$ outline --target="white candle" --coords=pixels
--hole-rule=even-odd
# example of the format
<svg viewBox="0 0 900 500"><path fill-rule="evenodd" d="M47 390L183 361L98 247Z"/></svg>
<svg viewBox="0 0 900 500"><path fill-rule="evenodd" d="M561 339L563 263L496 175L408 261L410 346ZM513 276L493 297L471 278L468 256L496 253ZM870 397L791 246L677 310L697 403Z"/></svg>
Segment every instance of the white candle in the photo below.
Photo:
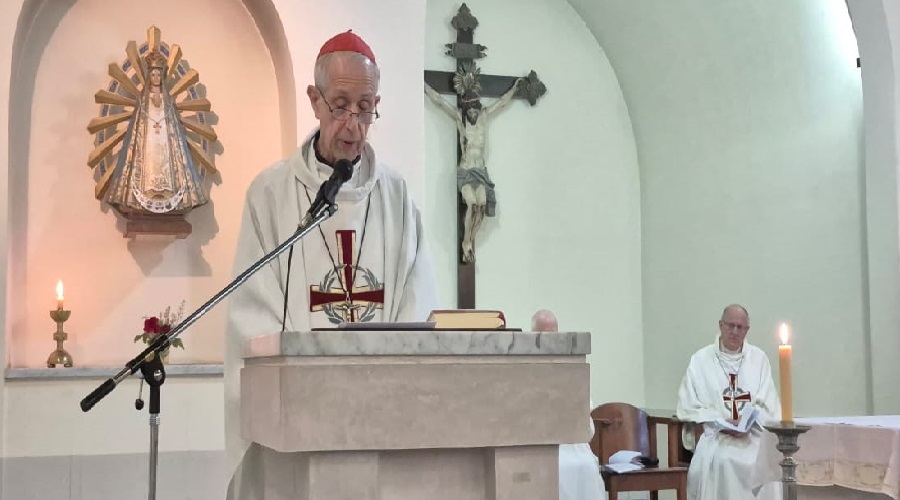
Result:
<svg viewBox="0 0 900 500"><path fill-rule="evenodd" d="M782 345L779 346L780 389L781 395L782 416L781 417L782 422L793 422L792 395L792 374L791 370L792 346L788 343L790 334L788 327L784 322L780 327L780 334Z"/></svg>
<svg viewBox="0 0 900 500"><path fill-rule="evenodd" d="M63 310L63 302L64 298L63 291L63 284L61 280L59 280L56 287L57 299L57 310Z"/></svg>

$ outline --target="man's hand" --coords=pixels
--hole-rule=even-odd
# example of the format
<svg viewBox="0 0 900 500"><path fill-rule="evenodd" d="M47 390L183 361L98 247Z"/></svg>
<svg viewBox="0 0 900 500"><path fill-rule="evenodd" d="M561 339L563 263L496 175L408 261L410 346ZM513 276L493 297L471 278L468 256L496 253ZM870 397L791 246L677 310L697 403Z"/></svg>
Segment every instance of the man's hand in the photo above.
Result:
<svg viewBox="0 0 900 500"><path fill-rule="evenodd" d="M516 88L516 94L525 94L527 91L527 85L528 83L523 77L518 77L514 85Z"/></svg>

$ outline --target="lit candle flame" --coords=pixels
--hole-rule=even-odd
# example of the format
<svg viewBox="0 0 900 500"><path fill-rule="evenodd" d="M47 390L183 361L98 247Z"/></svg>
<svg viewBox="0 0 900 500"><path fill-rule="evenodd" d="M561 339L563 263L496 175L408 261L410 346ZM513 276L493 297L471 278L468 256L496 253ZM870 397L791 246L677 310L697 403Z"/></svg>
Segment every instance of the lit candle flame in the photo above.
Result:
<svg viewBox="0 0 900 500"><path fill-rule="evenodd" d="M781 341L783 345L787 345L789 340L789 331L788 327L786 323L781 323L780 328L779 335L781 339Z"/></svg>
<svg viewBox="0 0 900 500"><path fill-rule="evenodd" d="M64 299L63 292L63 284L61 280L59 280L57 285L56 288L57 298L58 300L62 300Z"/></svg>

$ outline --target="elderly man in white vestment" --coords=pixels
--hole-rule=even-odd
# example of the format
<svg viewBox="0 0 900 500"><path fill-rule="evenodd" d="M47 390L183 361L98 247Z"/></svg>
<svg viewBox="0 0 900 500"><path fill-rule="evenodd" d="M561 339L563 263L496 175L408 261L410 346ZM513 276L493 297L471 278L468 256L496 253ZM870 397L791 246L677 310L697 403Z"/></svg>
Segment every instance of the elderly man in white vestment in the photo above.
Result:
<svg viewBox="0 0 900 500"><path fill-rule="evenodd" d="M764 424L780 420L780 401L772 378L769 360L763 351L745 341L750 325L749 314L743 306L732 304L725 308L719 322L719 335L714 343L699 350L692 357L678 393L677 415L679 419L702 425L702 433L698 442L694 442L694 427L689 425L683 435L685 447L693 452L688 474L688 498L692 500L773 500L781 498L776 450L761 446L763 442ZM757 421L745 434L722 427L717 421L736 423L742 414L752 408L760 410Z"/></svg>
<svg viewBox="0 0 900 500"><path fill-rule="evenodd" d="M586 413L589 425L585 427L588 432L584 443L570 444L563 444L559 446L559 500L603 500L607 498L603 481L599 471L599 461L590 448L589 442L594 433L594 425L590 413L593 406L592 401ZM533 314L531 330L535 332L558 332L558 323L556 317L550 310L542 309Z"/></svg>
<svg viewBox="0 0 900 500"><path fill-rule="evenodd" d="M257 499L264 474L259 458L259 445L251 445L240 437L240 370L243 365L241 351L243 343L251 337L282 331L301 331L322 327L334 327L343 322L396 322L425 320L429 312L437 307L437 293L418 208L413 201L402 176L377 160L373 149L366 139L369 127L378 116L380 72L371 48L358 36L348 31L335 36L324 43L314 65L314 84L306 88L310 106L319 123L293 155L265 169L251 182L246 197L234 271L240 273L293 234L338 160L351 160L354 173L334 197L339 211L294 246L292 257L286 252L249 278L230 298L225 366L226 471L231 480L228 490L228 498Z"/></svg>

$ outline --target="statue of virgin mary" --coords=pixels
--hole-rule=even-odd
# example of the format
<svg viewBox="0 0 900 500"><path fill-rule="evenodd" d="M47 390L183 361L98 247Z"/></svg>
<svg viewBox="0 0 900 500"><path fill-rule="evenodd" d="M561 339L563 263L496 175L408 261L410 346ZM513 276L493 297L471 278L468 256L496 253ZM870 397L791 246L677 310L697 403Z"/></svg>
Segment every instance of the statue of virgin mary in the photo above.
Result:
<svg viewBox="0 0 900 500"><path fill-rule="evenodd" d="M182 214L209 202L203 190L201 173L188 148L185 130L166 85L167 70L165 57L157 51L151 51L144 59L147 68L137 106L128 126L104 200L126 216L133 213Z"/></svg>

